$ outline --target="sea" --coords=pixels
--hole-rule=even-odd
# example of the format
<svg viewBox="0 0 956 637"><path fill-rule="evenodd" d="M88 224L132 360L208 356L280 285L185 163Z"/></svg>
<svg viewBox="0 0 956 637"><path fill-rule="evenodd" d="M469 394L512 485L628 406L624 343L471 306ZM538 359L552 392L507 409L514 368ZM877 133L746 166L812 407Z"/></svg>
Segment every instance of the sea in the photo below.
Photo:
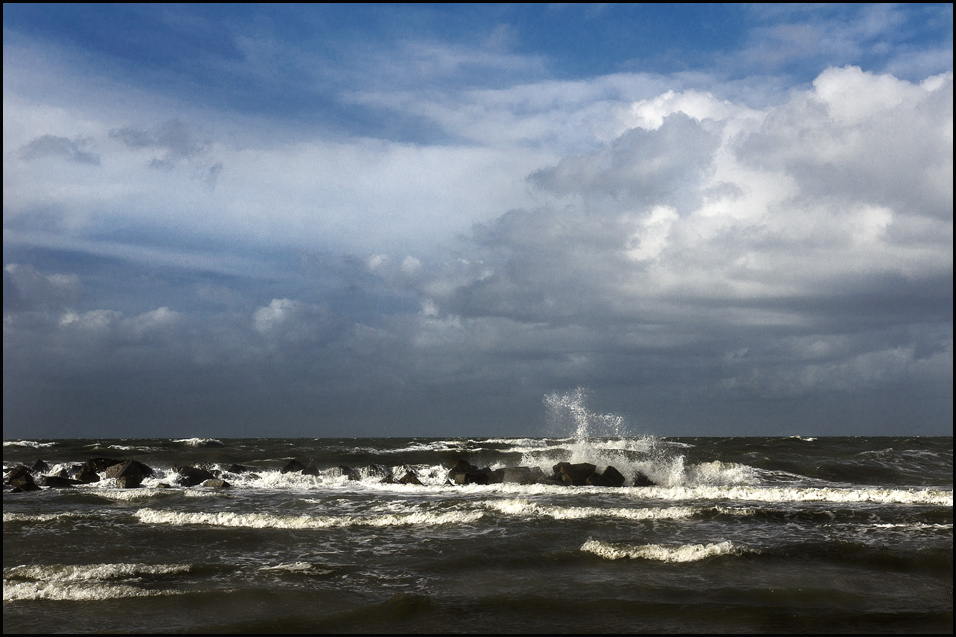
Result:
<svg viewBox="0 0 956 637"><path fill-rule="evenodd" d="M584 416L580 426L565 436L518 438L338 438L4 440L3 470L44 460L53 474L95 457L138 460L156 471L137 488L119 488L110 477L88 485L3 493L3 633L431 633L615 633L668 632L951 633L953 629L953 437L676 437L591 435ZM538 467L549 476L559 461L614 467L629 480L623 487L516 483L454 484L448 469L461 458L478 468ZM229 486L178 486L176 466L202 466L217 473ZM308 473L282 472L292 459L315 467ZM398 478L412 474L419 484L383 479L383 470ZM638 472L655 484L632 486Z"/></svg>

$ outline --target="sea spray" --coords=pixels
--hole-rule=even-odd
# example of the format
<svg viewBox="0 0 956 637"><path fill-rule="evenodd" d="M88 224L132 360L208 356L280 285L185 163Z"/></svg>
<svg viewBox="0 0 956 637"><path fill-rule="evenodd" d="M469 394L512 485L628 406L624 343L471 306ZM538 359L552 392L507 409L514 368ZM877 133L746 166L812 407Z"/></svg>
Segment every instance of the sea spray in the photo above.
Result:
<svg viewBox="0 0 956 637"><path fill-rule="evenodd" d="M556 462L589 463L596 465L601 472L605 466L612 465L629 477L639 472L651 476L657 482L665 476L671 479L675 461L682 467L682 459L675 459L663 449L658 439L652 436L634 436L624 416L611 413L598 413L591 410L585 405L590 392L585 388L579 387L563 394L555 393L546 395L544 399L549 425L554 432L570 433L570 437L562 439L562 444L550 447L545 451L526 454L525 458L530 464L536 463L547 473Z"/></svg>
<svg viewBox="0 0 956 637"><path fill-rule="evenodd" d="M544 398L548 421L553 433L571 434L561 445L554 445L542 450L532 450L524 455L523 460L528 464L539 464L547 473L556 462L593 463L600 471L610 464L629 477L641 472L657 485L668 487L703 485L729 485L750 483L756 478L753 469L745 465L715 462L699 465L685 466L685 456L674 449L675 445L667 440L648 435L634 435L629 424L623 416L611 413L599 413L589 410L586 404L590 391L583 387L578 387L568 392L547 394Z"/></svg>

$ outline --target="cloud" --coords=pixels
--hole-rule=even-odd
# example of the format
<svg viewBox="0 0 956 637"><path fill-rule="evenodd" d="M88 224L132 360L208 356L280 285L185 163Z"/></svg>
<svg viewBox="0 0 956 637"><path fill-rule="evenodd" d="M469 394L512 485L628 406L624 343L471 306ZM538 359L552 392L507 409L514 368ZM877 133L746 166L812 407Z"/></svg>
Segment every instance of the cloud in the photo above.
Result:
<svg viewBox="0 0 956 637"><path fill-rule="evenodd" d="M637 126L596 152L567 158L530 176L530 182L553 197L552 205L513 211L474 229L467 259L452 260L420 288L431 314L442 320L444 338L466 343L469 332L493 333L521 324L540 333L577 326L584 336L575 358L623 383L651 360L663 380L713 396L728 388L762 397L806 396L815 391L870 392L917 376L940 388L952 377L945 365L952 350L952 75L912 83L850 67L823 72L809 90L794 92L787 102L758 113L747 107L673 95L634 106ZM782 336L812 341L831 353L829 361L812 361L774 346ZM674 111L647 118L646 104L670 104ZM725 367L720 358L744 346L747 357ZM689 386L679 370L690 361L699 377ZM853 335L853 349L828 349L846 335ZM561 351L557 343L540 351ZM934 351L928 360L915 352Z"/></svg>
<svg viewBox="0 0 956 637"><path fill-rule="evenodd" d="M61 157L73 162L81 164L100 165L100 157L96 154L83 149L91 143L89 139L70 139L47 134L33 140L19 149L19 157L26 161L31 161L45 157Z"/></svg>
<svg viewBox="0 0 956 637"><path fill-rule="evenodd" d="M4 142L5 254L19 263L4 268L5 420L43 424L81 416L85 423L137 423L153 432L177 422L187 430L261 435L263 421L298 435L444 433L452 422L460 432L527 429L544 393L590 385L611 408L650 419L660 432L705 432L719 420L728 432L778 433L788 417L850 415L856 431L893 432L893 418L933 411L930 429L951 423L952 353L952 75L944 44L899 55L915 22L890 8L800 8L747 33L746 49L717 54L709 67L667 76L648 71L584 77L554 72L545 56L517 54L530 25L499 20L477 29L478 45L392 33L371 46L338 40L305 46L267 22L227 33L193 67L184 59L182 84L146 70L143 81L130 83L96 56L78 57L20 37L5 41ZM749 74L781 70L797 75L801 83ZM147 67L124 58L126 72ZM868 65L843 66L861 55Z"/></svg>
<svg viewBox="0 0 956 637"><path fill-rule="evenodd" d="M151 129L145 129L128 126L111 130L109 136L122 142L130 149L156 149L162 151L162 156L152 158L149 165L154 168L170 168L185 160L193 159L208 152L209 143L199 141L196 137L196 132L189 126L180 120L170 120Z"/></svg>
<svg viewBox="0 0 956 637"><path fill-rule="evenodd" d="M44 275L31 266L20 264L9 264L4 267L3 296L3 308L5 313L57 309L68 307L76 303L84 294L84 288L78 276L74 274L60 274Z"/></svg>

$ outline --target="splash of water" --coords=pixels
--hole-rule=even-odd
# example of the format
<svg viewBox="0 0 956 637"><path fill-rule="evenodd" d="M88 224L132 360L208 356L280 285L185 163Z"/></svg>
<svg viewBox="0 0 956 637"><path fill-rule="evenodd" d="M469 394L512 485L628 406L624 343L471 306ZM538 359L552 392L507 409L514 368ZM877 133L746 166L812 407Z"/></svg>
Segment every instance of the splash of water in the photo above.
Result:
<svg viewBox="0 0 956 637"><path fill-rule="evenodd" d="M737 484L749 482L753 476L749 467L711 463L687 466L684 455L675 451L667 441L653 436L633 434L623 416L611 413L596 413L587 408L588 390L582 386L565 393L551 393L543 398L553 434L569 436L543 452L525 454L528 463L537 463L547 472L553 463L561 461L594 463L601 471L606 465L613 465L626 476L640 472L661 486L682 486L698 484Z"/></svg>
<svg viewBox="0 0 956 637"><path fill-rule="evenodd" d="M629 435L626 424L622 416L615 414L600 414L589 411L585 404L589 392L586 388L578 387L564 394L553 393L545 396L544 402L548 411L549 421L561 431L574 431L573 437L580 441L587 441L593 437L625 437Z"/></svg>
<svg viewBox="0 0 956 637"><path fill-rule="evenodd" d="M586 403L589 393L586 388L579 387L563 394L555 393L546 395L544 400L551 429L556 433L570 434L570 439L564 447L565 452L570 451L570 457L565 456L558 459L573 462L589 462L599 465L605 465L632 461L634 452L646 451L653 443L647 438L637 438L632 435L624 418L620 415L609 413L596 413L587 408Z"/></svg>

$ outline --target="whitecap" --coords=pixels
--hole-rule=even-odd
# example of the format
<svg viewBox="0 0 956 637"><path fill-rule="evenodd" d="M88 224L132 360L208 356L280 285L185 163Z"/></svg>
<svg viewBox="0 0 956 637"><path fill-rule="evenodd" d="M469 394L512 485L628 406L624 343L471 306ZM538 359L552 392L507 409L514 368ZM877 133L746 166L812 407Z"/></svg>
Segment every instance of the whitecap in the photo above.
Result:
<svg viewBox="0 0 956 637"><path fill-rule="evenodd" d="M17 447L40 448L47 448L55 446L57 442L43 442L28 440L6 440L2 443L4 447Z"/></svg>
<svg viewBox="0 0 956 637"><path fill-rule="evenodd" d="M681 563L692 562L716 556L738 554L745 551L736 547L729 541L706 544L692 544L673 546L668 546L655 544L637 545L622 545L592 540L588 540L579 549L584 552L588 552L609 560L630 559L643 559L675 563Z"/></svg>
<svg viewBox="0 0 956 637"><path fill-rule="evenodd" d="M217 439L209 438L195 438L174 439L172 442L181 443L187 446L198 447L220 447L225 446L223 442Z"/></svg>
<svg viewBox="0 0 956 637"><path fill-rule="evenodd" d="M178 526L191 525L202 525L232 527L255 528L319 529L324 528L359 527L365 526L374 527L459 524L466 524L479 520L485 514L475 511L455 511L438 513L424 512L363 516L312 516L306 515L294 516L257 513L243 513L221 512L216 513L196 512L179 512L146 508L138 510L135 515L141 522L149 524L166 524Z"/></svg>
<svg viewBox="0 0 956 637"><path fill-rule="evenodd" d="M180 591L160 589L146 589L117 581L135 579L143 576L187 573L191 567L181 564L161 564L157 565L119 563L115 564L61 565L23 565L4 569L3 602L40 599L86 601L179 594Z"/></svg>
<svg viewBox="0 0 956 637"><path fill-rule="evenodd" d="M559 520L580 519L599 517L607 517L632 520L648 520L679 519L691 517L701 510L690 507L644 508L563 507L559 506L542 505L521 499L491 501L484 503L487 508L510 515L522 517L548 517Z"/></svg>

